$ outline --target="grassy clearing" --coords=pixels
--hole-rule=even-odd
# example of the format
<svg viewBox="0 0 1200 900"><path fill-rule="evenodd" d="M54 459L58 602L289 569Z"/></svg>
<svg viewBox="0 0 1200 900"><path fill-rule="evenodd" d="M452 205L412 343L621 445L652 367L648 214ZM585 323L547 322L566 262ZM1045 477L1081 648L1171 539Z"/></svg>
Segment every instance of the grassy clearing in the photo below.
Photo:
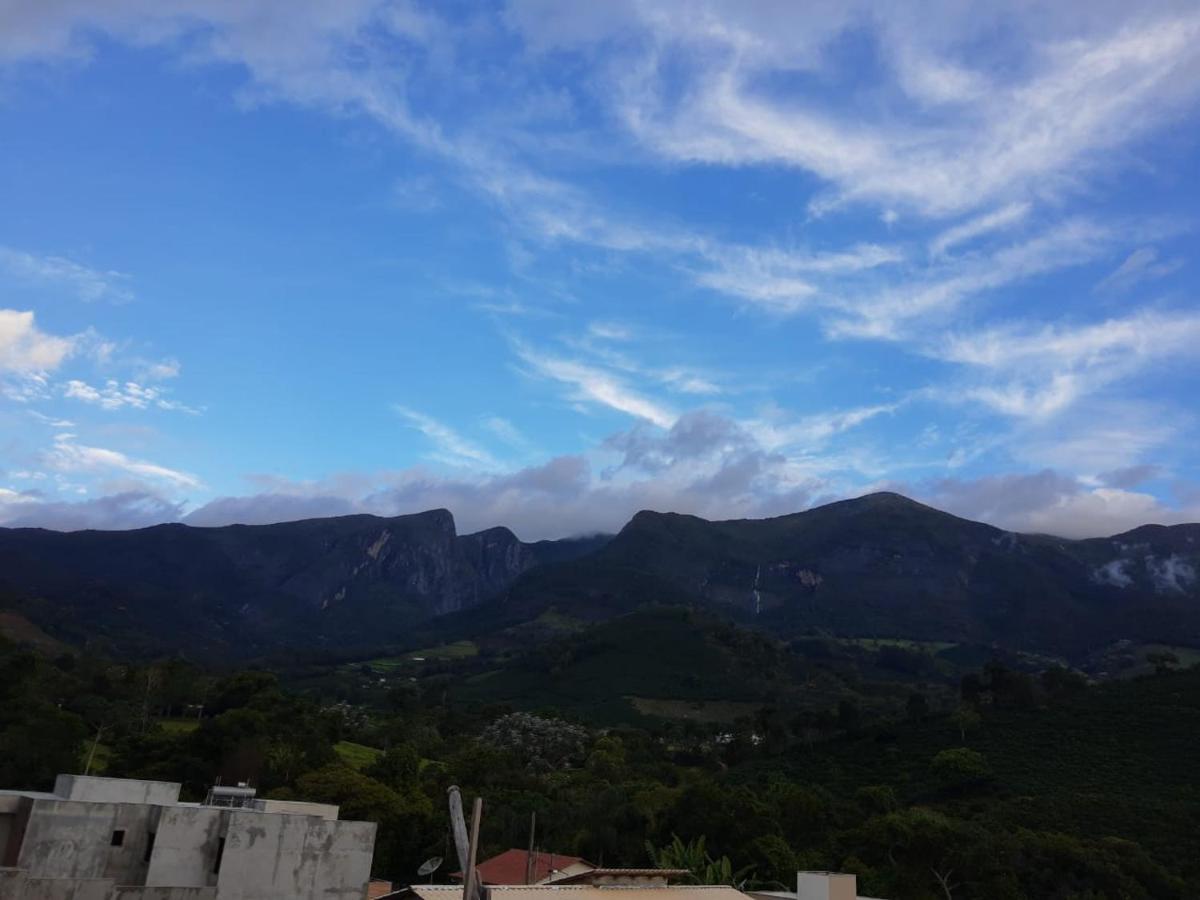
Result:
<svg viewBox="0 0 1200 900"><path fill-rule="evenodd" d="M158 724L169 734L174 735L178 735L190 733L194 731L198 728L200 723L196 718L163 718L158 720Z"/></svg>
<svg viewBox="0 0 1200 900"><path fill-rule="evenodd" d="M357 770L363 770L375 762L382 753L379 749L348 741L342 741L335 744L334 748L340 758L351 767Z"/></svg>
<svg viewBox="0 0 1200 900"><path fill-rule="evenodd" d="M400 656L382 657L368 660L362 664L368 666L377 674L389 674L423 661L464 659L476 656L479 652L478 646L471 640L463 640L454 643L425 648Z"/></svg>

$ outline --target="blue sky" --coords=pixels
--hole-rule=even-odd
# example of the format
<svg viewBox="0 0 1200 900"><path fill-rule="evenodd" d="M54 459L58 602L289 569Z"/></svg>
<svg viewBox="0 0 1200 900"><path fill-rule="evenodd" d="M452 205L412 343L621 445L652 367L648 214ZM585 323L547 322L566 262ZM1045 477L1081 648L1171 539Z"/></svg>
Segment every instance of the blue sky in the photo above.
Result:
<svg viewBox="0 0 1200 900"><path fill-rule="evenodd" d="M616 529L641 507L727 517L772 515L887 488L1008 528L1081 536L1113 533L1144 522L1199 521L1200 308L1195 254L1200 191L1200 14L1193 3L936 4L604 3L229 2L225 0L0 1L0 524L71 528L271 521L364 511L387 515L448 506L464 531L505 523L526 539Z"/></svg>

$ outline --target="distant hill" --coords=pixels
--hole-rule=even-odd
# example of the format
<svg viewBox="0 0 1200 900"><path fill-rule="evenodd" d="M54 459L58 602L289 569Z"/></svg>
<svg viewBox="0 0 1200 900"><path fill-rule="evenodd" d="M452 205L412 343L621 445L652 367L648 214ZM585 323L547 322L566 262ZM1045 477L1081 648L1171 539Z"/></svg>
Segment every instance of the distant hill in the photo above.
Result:
<svg viewBox="0 0 1200 900"><path fill-rule="evenodd" d="M710 522L693 516L641 511L601 550L568 564L533 569L515 582L507 601L520 618L532 616L548 603L597 620L626 612L645 602L694 602L724 610L734 619L787 637L811 632L1002 645L1071 656L1122 638L1200 644L1200 525L1145 526L1112 538L1077 540L1014 533L953 516L892 493L878 493L772 519Z"/></svg>
<svg viewBox="0 0 1200 900"><path fill-rule="evenodd" d="M76 643L98 637L125 651L183 650L197 657L254 657L292 649L349 648L401 644L415 631L441 639L534 620L551 608L586 623L628 614L646 603L702 606L782 638L815 633L998 645L1075 658L1120 639L1200 647L1200 525L1146 526L1109 538L1079 541L1010 532L956 517L891 493L878 493L772 519L711 522L693 516L639 512L617 536L525 544L503 527L461 537L445 509L395 518L354 516L261 526L208 528L168 525L134 531L58 533L35 529L0 529L0 606L14 609L58 639Z"/></svg>
<svg viewBox="0 0 1200 900"><path fill-rule="evenodd" d="M58 637L77 644L99 640L126 654L181 651L200 659L261 656L296 647L374 645L402 639L411 625L478 604L502 591L521 574L545 560L562 561L595 548L596 540L523 544L505 527L459 536L448 510L389 518L360 515L267 525L200 528L174 524L121 532L85 531L65 533L36 529L0 529L0 606L13 607Z"/></svg>

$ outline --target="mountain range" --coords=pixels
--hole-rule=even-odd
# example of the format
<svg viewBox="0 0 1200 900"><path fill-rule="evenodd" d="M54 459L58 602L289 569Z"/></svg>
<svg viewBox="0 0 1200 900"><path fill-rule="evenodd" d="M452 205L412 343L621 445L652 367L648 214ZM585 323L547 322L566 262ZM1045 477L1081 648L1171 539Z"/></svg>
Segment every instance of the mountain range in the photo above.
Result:
<svg viewBox="0 0 1200 900"><path fill-rule="evenodd" d="M401 644L416 632L440 622L443 634L531 621L551 610L585 622L609 620L649 604L696 605L783 638L817 634L990 644L1074 658L1117 640L1200 646L1200 525L1144 526L1114 537L1079 540L1015 533L953 516L892 493L877 493L776 518L712 522L686 515L641 511L616 535L525 544L504 527L458 536L451 513L441 510L388 518L360 515L266 525L201 528L172 524L121 532L0 529L0 608L24 617L58 640L77 645L98 642L126 655L179 652L200 660L244 659L305 650L349 650Z"/></svg>

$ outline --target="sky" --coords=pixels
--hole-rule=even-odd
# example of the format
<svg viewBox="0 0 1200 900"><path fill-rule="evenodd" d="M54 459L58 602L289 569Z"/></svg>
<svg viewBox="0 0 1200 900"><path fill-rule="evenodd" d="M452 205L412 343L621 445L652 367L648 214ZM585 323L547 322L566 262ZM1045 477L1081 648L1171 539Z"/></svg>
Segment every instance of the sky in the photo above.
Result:
<svg viewBox="0 0 1200 900"><path fill-rule="evenodd" d="M774 515L887 489L1002 528L1075 537L1113 534L1145 522L1200 521L1200 271L1200 8L1193 2L925 3L510 0L498 3L284 0L0 0L0 524L64 529L259 523L362 512L393 515L446 506L463 532L505 524L526 540L615 530L644 507L726 519Z"/></svg>

